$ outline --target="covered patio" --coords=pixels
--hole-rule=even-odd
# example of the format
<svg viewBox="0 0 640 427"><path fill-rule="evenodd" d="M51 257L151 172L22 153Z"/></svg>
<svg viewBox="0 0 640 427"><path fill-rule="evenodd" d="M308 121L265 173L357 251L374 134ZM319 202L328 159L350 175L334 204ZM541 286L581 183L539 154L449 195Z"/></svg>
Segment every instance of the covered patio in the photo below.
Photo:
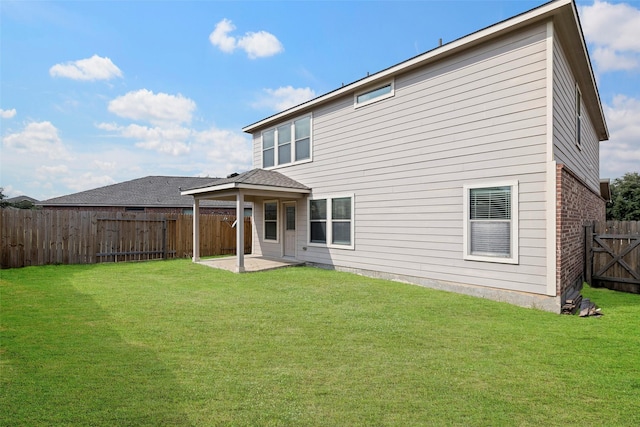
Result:
<svg viewBox="0 0 640 427"><path fill-rule="evenodd" d="M260 253L244 256L244 227L236 226L236 255L232 257L214 259L202 261L200 257L200 245L199 206L201 200L220 200L235 201L237 218L242 218L245 201L250 202L261 200L294 201L306 198L311 193L311 189L296 181L277 172L260 169L254 169L243 173L231 175L227 178L213 180L210 184L200 187L181 190L181 195L190 195L194 196L193 215L193 262L199 262L206 265L239 273L250 271L259 271L293 265L303 264L292 257L285 257L285 251L281 251L280 257L265 257ZM256 236L258 243L262 241L262 228L253 221L252 228L254 235L254 251L256 251ZM262 211L254 205L253 216ZM284 237L279 240L282 249ZM285 222L278 217L277 222ZM281 233L280 226L277 233Z"/></svg>

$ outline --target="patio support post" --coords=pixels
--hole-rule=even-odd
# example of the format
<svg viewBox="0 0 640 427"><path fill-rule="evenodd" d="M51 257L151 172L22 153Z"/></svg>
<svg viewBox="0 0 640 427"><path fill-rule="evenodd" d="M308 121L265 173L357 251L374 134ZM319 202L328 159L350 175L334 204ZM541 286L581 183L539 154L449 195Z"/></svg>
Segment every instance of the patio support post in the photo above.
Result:
<svg viewBox="0 0 640 427"><path fill-rule="evenodd" d="M236 272L240 273L245 271L244 262L244 195L242 191L238 191L236 198L236 251L237 255L236 260Z"/></svg>
<svg viewBox="0 0 640 427"><path fill-rule="evenodd" d="M200 243L199 234L200 236L199 229L200 229L199 224L200 215L199 210L199 199L194 197L193 212L193 255L192 262L200 262Z"/></svg>

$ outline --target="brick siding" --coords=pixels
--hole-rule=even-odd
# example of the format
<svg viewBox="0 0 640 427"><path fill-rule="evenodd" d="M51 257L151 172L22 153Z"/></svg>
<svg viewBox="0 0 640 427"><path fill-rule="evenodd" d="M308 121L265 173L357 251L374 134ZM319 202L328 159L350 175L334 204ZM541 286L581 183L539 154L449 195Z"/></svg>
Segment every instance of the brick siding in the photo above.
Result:
<svg viewBox="0 0 640 427"><path fill-rule="evenodd" d="M606 213L606 203L604 199L571 171L566 165L557 164L556 189L557 193L556 204L556 283L558 295L564 298L568 290L581 287L584 279L584 226L597 221L605 221Z"/></svg>

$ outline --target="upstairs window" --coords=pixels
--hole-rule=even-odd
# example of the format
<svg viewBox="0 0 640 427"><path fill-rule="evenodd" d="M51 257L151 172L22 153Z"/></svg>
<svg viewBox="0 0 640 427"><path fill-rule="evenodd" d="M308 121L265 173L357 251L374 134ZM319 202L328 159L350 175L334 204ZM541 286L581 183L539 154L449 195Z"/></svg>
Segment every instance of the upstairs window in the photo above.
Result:
<svg viewBox="0 0 640 427"><path fill-rule="evenodd" d="M465 216L464 233L464 258L471 260L510 263L517 263L518 255L518 231L517 227L518 183L502 183L490 186L465 186L464 191Z"/></svg>
<svg viewBox="0 0 640 427"><path fill-rule="evenodd" d="M262 133L263 157L263 168L267 168L275 166L275 150L274 146L275 136L275 131L273 130Z"/></svg>
<svg viewBox="0 0 640 427"><path fill-rule="evenodd" d="M262 168L269 168L277 166L309 161L311 160L311 116L304 117L263 132L262 135Z"/></svg>
<svg viewBox="0 0 640 427"><path fill-rule="evenodd" d="M354 103L356 108L366 105L394 96L394 82L390 81L374 88L361 92L355 94L355 99Z"/></svg>

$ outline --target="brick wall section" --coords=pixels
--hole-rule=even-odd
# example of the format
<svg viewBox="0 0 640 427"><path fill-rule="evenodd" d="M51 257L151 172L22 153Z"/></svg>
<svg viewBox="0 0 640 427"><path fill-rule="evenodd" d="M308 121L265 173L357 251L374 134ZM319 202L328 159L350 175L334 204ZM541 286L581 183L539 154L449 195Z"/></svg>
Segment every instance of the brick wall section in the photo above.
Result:
<svg viewBox="0 0 640 427"><path fill-rule="evenodd" d="M606 203L604 199L571 171L566 165L557 164L556 189L557 193L556 204L556 283L558 295L563 297L567 291L575 287L581 288L584 278L584 249L585 245L584 226L595 221L605 221L606 215Z"/></svg>

